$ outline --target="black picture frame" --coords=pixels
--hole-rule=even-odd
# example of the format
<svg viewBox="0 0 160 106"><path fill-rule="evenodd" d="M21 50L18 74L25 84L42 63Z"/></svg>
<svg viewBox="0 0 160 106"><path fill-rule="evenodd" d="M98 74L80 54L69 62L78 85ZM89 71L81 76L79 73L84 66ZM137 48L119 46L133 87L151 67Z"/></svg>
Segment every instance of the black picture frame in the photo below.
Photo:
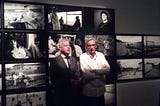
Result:
<svg viewBox="0 0 160 106"><path fill-rule="evenodd" d="M145 35L144 38L144 48L145 56L160 56L160 36L154 35Z"/></svg>
<svg viewBox="0 0 160 106"><path fill-rule="evenodd" d="M101 52L105 55L104 56L108 57L106 56L115 56L115 49L114 51L115 45L115 37L112 35L85 35L85 39L90 38L95 38L97 42L97 51Z"/></svg>
<svg viewBox="0 0 160 106"><path fill-rule="evenodd" d="M45 25L44 27L44 6L42 5L26 3L7 2L4 2L4 23L3 27L6 29L10 29L25 30L40 30L44 29Z"/></svg>
<svg viewBox="0 0 160 106"><path fill-rule="evenodd" d="M97 34L104 34L102 35L109 34L114 34L115 32L115 24L114 19L115 21L114 17L115 19L114 14L114 10L112 9L100 9L96 8L98 9L94 9L94 32Z"/></svg>
<svg viewBox="0 0 160 106"><path fill-rule="evenodd" d="M143 77L143 60L139 58L135 59L117 59L117 80L125 80L138 79L142 79Z"/></svg>
<svg viewBox="0 0 160 106"><path fill-rule="evenodd" d="M5 64L5 73L6 77L5 75L6 89L8 90L15 89L19 89L34 88L46 86L46 68L45 63L41 62L36 62L24 63L18 62L20 63L9 63Z"/></svg>
<svg viewBox="0 0 160 106"><path fill-rule="evenodd" d="M17 32L5 32L4 41L5 44L4 53L5 60L9 60L24 59L37 59L46 58L47 38L44 38L46 37L42 35L45 33L41 32L37 33L31 32L27 33L19 32L21 33Z"/></svg>
<svg viewBox="0 0 160 106"><path fill-rule="evenodd" d="M144 78L160 78L160 70L159 72L160 68L160 58L144 58Z"/></svg>
<svg viewBox="0 0 160 106"><path fill-rule="evenodd" d="M47 23L48 30L54 31L65 32L82 32L83 24L83 15L82 8L80 7L59 5L49 5L47 9L48 21L47 19L48 25Z"/></svg>
<svg viewBox="0 0 160 106"><path fill-rule="evenodd" d="M30 92L22 93L10 94L6 95L6 106L17 105L22 105L26 106L31 105L35 105L33 106L39 105L46 106L46 92L44 91L41 91L37 92Z"/></svg>
<svg viewBox="0 0 160 106"><path fill-rule="evenodd" d="M122 34L116 36L116 55L119 57L136 57L134 58L138 57L142 57L143 55L143 42L142 35L128 35L130 34L124 35L123 34L121 35Z"/></svg>
<svg viewBox="0 0 160 106"><path fill-rule="evenodd" d="M85 40L83 40L83 36L80 32L80 34L74 33L66 33L68 34L64 33L49 33L48 36L48 40L49 38L48 43L48 57L51 58L49 59L54 58L59 55L59 52L58 43L60 39L69 39L70 42L72 46L72 49L77 49L78 52L75 52L76 57L79 57L81 53L82 54L84 50L84 45L81 43Z"/></svg>

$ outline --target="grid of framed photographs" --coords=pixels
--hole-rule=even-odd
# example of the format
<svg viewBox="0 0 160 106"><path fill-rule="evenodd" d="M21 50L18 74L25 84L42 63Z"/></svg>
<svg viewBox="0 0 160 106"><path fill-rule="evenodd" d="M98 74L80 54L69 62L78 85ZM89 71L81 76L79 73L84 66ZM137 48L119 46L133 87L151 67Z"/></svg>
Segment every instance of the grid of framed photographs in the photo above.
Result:
<svg viewBox="0 0 160 106"><path fill-rule="evenodd" d="M159 35L139 34L116 34L116 46L117 64L117 79L118 81L127 80L141 79L156 78L160 78L160 66L159 68L160 62L160 46L159 41L160 43L160 37Z"/></svg>
<svg viewBox="0 0 160 106"><path fill-rule="evenodd" d="M105 94L106 106L116 106L116 83L119 81L142 80L150 78L160 78L160 52L160 35L132 34L115 34L115 16L114 9L104 8L81 7L75 6L53 4L49 4L24 2L6 1L2 0L0 7L2 11L0 14L0 103L7 106L14 104L23 103L24 106L27 106L31 103L38 105L48 106L50 103L50 99L52 92L50 84L50 79L49 64L51 59L56 57L59 53L58 44L59 39L64 38L70 40L74 46L75 50L75 56L79 57L81 53L85 52L85 39L92 37L96 38L98 46L97 50L103 53L111 66L110 73L106 78L106 92Z"/></svg>

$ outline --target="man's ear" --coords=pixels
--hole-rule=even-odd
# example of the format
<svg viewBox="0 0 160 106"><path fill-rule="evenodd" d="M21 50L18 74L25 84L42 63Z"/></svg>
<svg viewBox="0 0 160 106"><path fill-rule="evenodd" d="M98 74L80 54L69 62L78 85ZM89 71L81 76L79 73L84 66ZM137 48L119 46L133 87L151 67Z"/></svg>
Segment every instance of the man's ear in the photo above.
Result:
<svg viewBox="0 0 160 106"><path fill-rule="evenodd" d="M95 47L97 50L97 45Z"/></svg>

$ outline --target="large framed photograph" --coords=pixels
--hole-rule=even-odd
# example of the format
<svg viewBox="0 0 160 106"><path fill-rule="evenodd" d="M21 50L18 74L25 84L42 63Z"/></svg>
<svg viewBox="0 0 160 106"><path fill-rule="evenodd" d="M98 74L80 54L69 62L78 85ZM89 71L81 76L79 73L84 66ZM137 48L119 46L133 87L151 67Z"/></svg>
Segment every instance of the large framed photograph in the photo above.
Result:
<svg viewBox="0 0 160 106"><path fill-rule="evenodd" d="M16 3L8 2L4 2L4 28L11 29L35 29L37 30L44 29L44 7L43 5L23 3Z"/></svg>
<svg viewBox="0 0 160 106"><path fill-rule="evenodd" d="M144 36L144 47L145 55L148 56L160 56L160 36Z"/></svg>
<svg viewBox="0 0 160 106"><path fill-rule="evenodd" d="M3 55L5 55L5 59L9 60L18 59L38 59L46 57L47 40L48 39L44 37L46 36L41 36L44 34L42 33L20 33L10 32L6 32L4 38L5 47L4 50L5 54Z"/></svg>
<svg viewBox="0 0 160 106"><path fill-rule="evenodd" d="M46 68L45 63L39 62L35 62L31 63L11 63L5 64L5 70L6 88L7 90L12 89L19 89L35 87L39 87L46 86Z"/></svg>
<svg viewBox="0 0 160 106"><path fill-rule="evenodd" d="M24 93L10 94L6 95L6 106L46 106L46 91L41 91L37 92L34 92Z"/></svg>
<svg viewBox="0 0 160 106"><path fill-rule="evenodd" d="M97 42L97 51L101 52L106 56L114 56L115 52L114 50L115 46L114 43L115 45L115 40L113 35L85 35L85 39L91 38L95 38Z"/></svg>
<svg viewBox="0 0 160 106"><path fill-rule="evenodd" d="M104 34L102 35L110 34L114 34L115 32L115 24L114 20L115 22L114 16L115 18L114 14L114 10L112 9L94 9L94 29L97 35L98 34Z"/></svg>
<svg viewBox="0 0 160 106"><path fill-rule="evenodd" d="M82 30L82 8L78 7L67 6L55 5L49 5L48 8L48 29L50 30L70 32L81 32Z"/></svg>
<svg viewBox="0 0 160 106"><path fill-rule="evenodd" d="M117 80L121 80L134 79L138 79L143 78L143 64L142 59L118 59L117 62Z"/></svg>
<svg viewBox="0 0 160 106"><path fill-rule="evenodd" d="M147 78L155 78L158 77L156 78L160 77L160 58L145 58L144 61L144 77Z"/></svg>
<svg viewBox="0 0 160 106"><path fill-rule="evenodd" d="M116 52L117 56L131 56L133 57L142 56L142 36L128 36L130 35L125 36L117 35L116 38Z"/></svg>
<svg viewBox="0 0 160 106"><path fill-rule="evenodd" d="M82 55L84 48L83 49L84 45L83 44L85 43L81 43L85 40L81 39L84 37L78 37L80 36L84 36L81 34L61 34L55 33L57 34L53 33L50 33L48 37L48 57L50 58L54 58L60 54L58 46L58 43L60 39L69 39L71 45L72 51L72 55L78 57L80 56L81 53Z"/></svg>

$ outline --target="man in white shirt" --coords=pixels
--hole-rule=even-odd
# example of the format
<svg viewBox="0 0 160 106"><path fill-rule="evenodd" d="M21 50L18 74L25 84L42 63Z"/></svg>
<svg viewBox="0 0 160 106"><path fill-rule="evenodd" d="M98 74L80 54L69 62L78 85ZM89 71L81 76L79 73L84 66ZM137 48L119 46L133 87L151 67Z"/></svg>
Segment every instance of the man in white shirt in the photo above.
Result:
<svg viewBox="0 0 160 106"><path fill-rule="evenodd" d="M97 46L96 41L94 38L90 38L86 40L86 52L80 55L80 62L82 73L82 90L84 98L84 106L105 106L104 98L105 86L105 75L109 74L110 66L108 62L105 58L103 54L100 52L96 51Z"/></svg>

